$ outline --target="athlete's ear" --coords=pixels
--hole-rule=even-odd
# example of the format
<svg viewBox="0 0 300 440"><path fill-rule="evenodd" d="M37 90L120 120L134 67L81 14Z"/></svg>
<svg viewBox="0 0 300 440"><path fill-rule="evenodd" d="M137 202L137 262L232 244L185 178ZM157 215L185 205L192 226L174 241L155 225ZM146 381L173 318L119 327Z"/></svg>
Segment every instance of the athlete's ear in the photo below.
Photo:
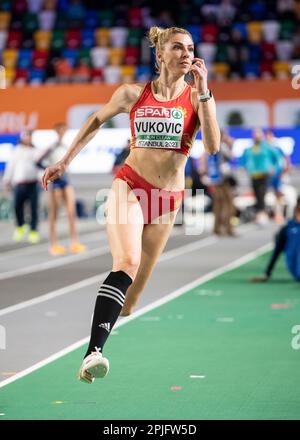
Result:
<svg viewBox="0 0 300 440"><path fill-rule="evenodd" d="M162 58L162 54L160 50L157 50L156 56L158 61L161 63L163 61Z"/></svg>

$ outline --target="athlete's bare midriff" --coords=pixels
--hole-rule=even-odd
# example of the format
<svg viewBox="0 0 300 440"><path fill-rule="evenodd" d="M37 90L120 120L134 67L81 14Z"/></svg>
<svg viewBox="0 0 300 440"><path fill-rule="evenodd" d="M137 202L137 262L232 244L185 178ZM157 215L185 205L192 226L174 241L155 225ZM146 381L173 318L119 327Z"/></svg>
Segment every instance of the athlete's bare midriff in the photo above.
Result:
<svg viewBox="0 0 300 440"><path fill-rule="evenodd" d="M187 159L185 155L171 151L146 148L133 148L131 151L126 161L126 163L151 184L158 188L173 191L180 191L184 189L185 184L184 171Z"/></svg>

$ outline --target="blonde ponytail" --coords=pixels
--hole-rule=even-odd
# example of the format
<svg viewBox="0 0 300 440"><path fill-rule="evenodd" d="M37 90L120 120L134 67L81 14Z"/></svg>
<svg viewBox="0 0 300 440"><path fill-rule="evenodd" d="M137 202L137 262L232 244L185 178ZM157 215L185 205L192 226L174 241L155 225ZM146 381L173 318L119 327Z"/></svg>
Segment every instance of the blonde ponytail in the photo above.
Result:
<svg viewBox="0 0 300 440"><path fill-rule="evenodd" d="M152 26L154 27L151 27L148 34L148 38L150 45L150 47L155 47L155 49L158 45L159 47L160 37L164 31L164 29L156 26Z"/></svg>

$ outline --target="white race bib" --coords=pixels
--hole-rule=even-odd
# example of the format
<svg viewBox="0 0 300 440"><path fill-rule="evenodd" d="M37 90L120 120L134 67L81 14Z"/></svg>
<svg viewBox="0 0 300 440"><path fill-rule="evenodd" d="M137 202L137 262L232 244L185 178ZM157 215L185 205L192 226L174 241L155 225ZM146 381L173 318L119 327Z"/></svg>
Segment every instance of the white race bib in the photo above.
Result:
<svg viewBox="0 0 300 440"><path fill-rule="evenodd" d="M179 108L149 107L141 107L136 110L134 118L134 127L136 142L136 147L165 148L180 149L184 125L184 116L183 111Z"/></svg>

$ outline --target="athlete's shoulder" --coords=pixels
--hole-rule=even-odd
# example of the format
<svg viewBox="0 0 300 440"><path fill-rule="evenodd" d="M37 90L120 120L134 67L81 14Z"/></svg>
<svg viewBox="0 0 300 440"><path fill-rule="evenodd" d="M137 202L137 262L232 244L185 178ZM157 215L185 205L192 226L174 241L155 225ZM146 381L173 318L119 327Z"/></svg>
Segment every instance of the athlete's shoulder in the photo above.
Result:
<svg viewBox="0 0 300 440"><path fill-rule="evenodd" d="M139 83L135 84L123 84L116 89L111 97L110 101L107 106L115 108L120 112L129 112L131 108L138 99L143 89L144 85Z"/></svg>
<svg viewBox="0 0 300 440"><path fill-rule="evenodd" d="M123 91L127 107L129 113L130 111L141 96L147 84L143 83L134 83L132 84L125 84L120 87L124 87Z"/></svg>
<svg viewBox="0 0 300 440"><path fill-rule="evenodd" d="M146 84L138 83L133 83L129 84L124 84L119 87L119 91L126 99L130 101L135 100L139 97L144 89L145 85Z"/></svg>

